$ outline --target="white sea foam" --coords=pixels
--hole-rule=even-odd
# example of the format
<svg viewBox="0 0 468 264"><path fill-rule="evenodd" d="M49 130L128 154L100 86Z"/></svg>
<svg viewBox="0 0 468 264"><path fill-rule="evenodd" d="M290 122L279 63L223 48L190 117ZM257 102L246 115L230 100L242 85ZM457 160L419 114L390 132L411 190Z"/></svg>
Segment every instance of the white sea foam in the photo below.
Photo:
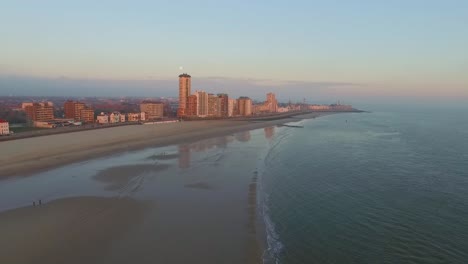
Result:
<svg viewBox="0 0 468 264"><path fill-rule="evenodd" d="M264 223L266 238L266 248L263 254L263 263L266 264L273 264L271 263L279 264L280 262L279 256L283 248L283 245L275 229L275 225L270 216L268 204L269 204L269 196L265 188L265 177L267 172L266 170L268 162L271 162L272 156L272 151L288 136L287 131L290 128L284 128L283 130L285 134L278 133L273 144L268 147L262 156L263 158L258 161L257 168L258 177L257 182L257 207L259 218Z"/></svg>
<svg viewBox="0 0 468 264"><path fill-rule="evenodd" d="M275 229L275 226L269 214L269 208L267 204L268 198L267 194L263 192L264 200L263 205L261 208L262 213L261 213L265 226L266 230L267 242L267 247L263 254L263 263L267 264L272 263L279 264L280 262L279 255L282 250L283 246Z"/></svg>

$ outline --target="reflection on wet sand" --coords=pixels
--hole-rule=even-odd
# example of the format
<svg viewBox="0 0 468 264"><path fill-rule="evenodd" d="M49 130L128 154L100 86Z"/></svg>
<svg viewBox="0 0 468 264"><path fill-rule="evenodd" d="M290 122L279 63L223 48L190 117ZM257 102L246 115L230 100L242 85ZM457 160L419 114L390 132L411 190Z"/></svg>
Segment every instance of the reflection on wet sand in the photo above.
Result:
<svg viewBox="0 0 468 264"><path fill-rule="evenodd" d="M213 148L227 148L228 144L234 141L234 136L223 136L225 137L220 137L207 139L196 142L195 143L179 145L179 168L185 169L190 167L191 157L191 151L198 152L204 152L209 150Z"/></svg>
<svg viewBox="0 0 468 264"><path fill-rule="evenodd" d="M116 190L129 188L130 191L135 190L140 186L142 177L147 173L154 173L168 169L171 165L163 164L140 164L138 165L127 165L112 167L99 171L95 176L94 174L93 179L107 184L106 189L112 191Z"/></svg>
<svg viewBox="0 0 468 264"><path fill-rule="evenodd" d="M216 147L219 148L226 148L230 142L231 144L235 140L242 142L248 142L251 138L250 131L243 132L237 133L233 135L208 139L188 144L182 144L178 146L178 150L179 154L172 154L169 156L178 156L179 160L179 168L185 169L190 167L191 161L191 151L198 152L204 152ZM158 155L155 159L161 159L162 155ZM153 159L153 156L149 157Z"/></svg>
<svg viewBox="0 0 468 264"><path fill-rule="evenodd" d="M0 213L0 263L78 263L102 263L107 251L115 240L120 239L130 228L141 223L149 203L138 202L130 198L75 197L56 200L49 203L34 207L24 207Z"/></svg>
<svg viewBox="0 0 468 264"><path fill-rule="evenodd" d="M202 152L216 147L219 148L225 148L229 145L228 144L234 141L234 137L232 136L223 136L225 137L220 137L209 139L204 140L197 142L189 144L188 145L190 149L196 152Z"/></svg>
<svg viewBox="0 0 468 264"><path fill-rule="evenodd" d="M184 144L178 146L179 156L178 163L180 168L184 169L185 168L189 168L190 166L191 158L190 145Z"/></svg>
<svg viewBox="0 0 468 264"><path fill-rule="evenodd" d="M160 154L155 154L148 157L147 159L150 160L168 160L175 159L179 157L179 154L175 153L171 154L169 154L165 152L164 152Z"/></svg>
<svg viewBox="0 0 468 264"><path fill-rule="evenodd" d="M190 184L183 185L188 188L198 189L207 190L211 190L215 189L215 187L205 182L199 182Z"/></svg>
<svg viewBox="0 0 468 264"><path fill-rule="evenodd" d="M273 126L271 127L265 127L264 130L264 134L266 139L272 139L274 135L275 131L275 127Z"/></svg>
<svg viewBox="0 0 468 264"><path fill-rule="evenodd" d="M250 131L246 131L238 133L237 133L234 135L236 139L237 140L241 142L246 142L250 141L251 138Z"/></svg>

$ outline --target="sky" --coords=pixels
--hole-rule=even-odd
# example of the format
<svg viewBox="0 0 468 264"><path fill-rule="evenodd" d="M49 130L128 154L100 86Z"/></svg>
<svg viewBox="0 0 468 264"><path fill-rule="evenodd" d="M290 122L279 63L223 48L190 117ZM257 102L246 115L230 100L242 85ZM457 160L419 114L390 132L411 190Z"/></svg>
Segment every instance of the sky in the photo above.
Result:
<svg viewBox="0 0 468 264"><path fill-rule="evenodd" d="M12 1L0 0L0 95L104 95L126 96L130 95L165 96L177 96L177 76L184 71L192 75L193 89L227 92L236 96L245 95L258 98L266 91L273 91L282 100L306 98L311 101L343 100L347 101L408 99L417 100L468 100L468 0L397 0L261 1L184 1L108 1L18 0Z"/></svg>

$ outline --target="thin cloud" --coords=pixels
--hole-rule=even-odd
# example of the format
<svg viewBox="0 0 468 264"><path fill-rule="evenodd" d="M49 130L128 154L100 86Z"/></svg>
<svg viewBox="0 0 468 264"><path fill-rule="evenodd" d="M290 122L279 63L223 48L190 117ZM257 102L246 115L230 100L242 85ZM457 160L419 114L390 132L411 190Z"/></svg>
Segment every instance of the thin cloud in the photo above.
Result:
<svg viewBox="0 0 468 264"><path fill-rule="evenodd" d="M0 74L0 95L23 95L46 96L54 95L61 96L123 96L178 97L178 78L166 79L116 80L94 79L78 79L65 76L60 76L53 78L47 78ZM222 77L218 76L209 76L207 77L192 77L192 90L204 90L211 93L228 93L231 97L247 96L259 100L264 100L266 92L274 92L280 100L298 99L307 98L331 100L337 98L337 90L348 89L359 84L336 82L310 82L285 80Z"/></svg>
<svg viewBox="0 0 468 264"><path fill-rule="evenodd" d="M273 86L277 87L284 86L298 85L319 86L321 87L326 86L334 87L341 86L357 86L362 85L357 83L344 82L322 81L318 82L308 81L286 80L265 79L243 78L235 78L216 76L211 76L207 77L203 77L199 79L222 81L247 82L248 83L260 86Z"/></svg>

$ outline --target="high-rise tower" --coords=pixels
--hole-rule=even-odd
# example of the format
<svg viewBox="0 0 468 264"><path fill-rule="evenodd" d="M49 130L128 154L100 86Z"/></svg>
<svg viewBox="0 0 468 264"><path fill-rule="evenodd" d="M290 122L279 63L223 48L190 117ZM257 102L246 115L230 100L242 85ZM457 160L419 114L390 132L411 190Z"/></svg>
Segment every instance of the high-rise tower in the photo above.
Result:
<svg viewBox="0 0 468 264"><path fill-rule="evenodd" d="M248 97L239 97L239 99L237 99L238 113L239 115L244 116L248 116L252 115L252 100Z"/></svg>
<svg viewBox="0 0 468 264"><path fill-rule="evenodd" d="M224 117L228 117L228 101L229 99L227 94L218 94L219 102L219 107L218 105L219 111L219 116Z"/></svg>
<svg viewBox="0 0 468 264"><path fill-rule="evenodd" d="M267 94L267 101L265 103L267 107L268 112L277 112L278 110L278 102L277 102L275 94L270 92L270 93Z"/></svg>
<svg viewBox="0 0 468 264"><path fill-rule="evenodd" d="M200 117L206 117L208 114L209 105L207 104L209 103L208 94L204 91L196 91L195 94L197 97L197 113L196 115Z"/></svg>
<svg viewBox="0 0 468 264"><path fill-rule="evenodd" d="M179 107L177 113L179 118L180 117L186 116L186 111L188 107L188 97L190 96L191 90L191 76L186 73L179 75Z"/></svg>

